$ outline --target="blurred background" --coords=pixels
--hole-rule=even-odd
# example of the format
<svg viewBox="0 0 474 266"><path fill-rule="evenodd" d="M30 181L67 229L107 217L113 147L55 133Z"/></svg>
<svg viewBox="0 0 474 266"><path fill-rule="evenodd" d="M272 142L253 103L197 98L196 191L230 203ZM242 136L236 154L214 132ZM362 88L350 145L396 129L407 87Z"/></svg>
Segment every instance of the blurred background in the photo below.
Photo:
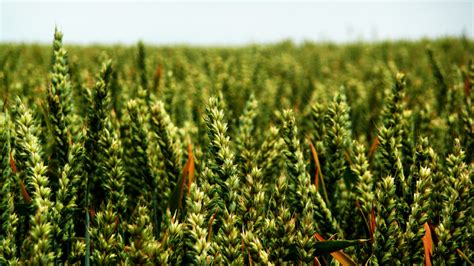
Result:
<svg viewBox="0 0 474 266"><path fill-rule="evenodd" d="M188 2L122 1L81 2L75 1L52 2L48 1L16 1L0 0L0 42L28 42L51 43L53 36L55 24L65 33L64 43L75 44L133 44L140 40L154 44L232 45L239 45L251 43L267 43L290 39L298 43L306 40L317 41L328 41L341 43L359 41L378 41L390 39L409 39L434 38L448 36L464 36L474 39L473 28L474 1L367 1L332 2L326 1L300 2L246 1L240 2L230 1L210 2L192 1Z"/></svg>

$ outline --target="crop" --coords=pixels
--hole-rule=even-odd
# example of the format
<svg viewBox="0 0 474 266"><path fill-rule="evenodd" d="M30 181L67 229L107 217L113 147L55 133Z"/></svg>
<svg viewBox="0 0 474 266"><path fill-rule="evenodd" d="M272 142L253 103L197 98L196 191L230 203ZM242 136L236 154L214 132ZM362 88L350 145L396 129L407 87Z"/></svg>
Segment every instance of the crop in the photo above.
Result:
<svg viewBox="0 0 474 266"><path fill-rule="evenodd" d="M136 47L108 46L63 46L61 32L56 29L52 48L35 45L0 44L0 90L3 96L0 117L0 264L21 265L79 264L90 265L207 264L230 265L330 264L336 262L346 265L361 264L472 264L474 257L472 246L474 223L473 217L474 85L473 41L465 38L349 44L343 45L285 42L236 48L151 47L140 42Z"/></svg>

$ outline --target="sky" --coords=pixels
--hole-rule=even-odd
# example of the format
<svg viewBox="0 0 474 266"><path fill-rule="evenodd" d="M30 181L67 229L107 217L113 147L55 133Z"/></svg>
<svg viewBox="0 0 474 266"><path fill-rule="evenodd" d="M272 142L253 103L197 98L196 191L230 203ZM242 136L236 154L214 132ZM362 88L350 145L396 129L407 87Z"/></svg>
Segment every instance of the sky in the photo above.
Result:
<svg viewBox="0 0 474 266"><path fill-rule="evenodd" d="M64 32L64 43L85 44L97 43L106 44L133 44L140 40L153 44L231 45L241 45L251 43L270 43L288 39L298 42L307 40L316 41L348 42L361 41L379 41L389 39L413 39L464 35L474 39L474 1L360 1L313 1L309 2L263 1L228 1L212 2L206 1L170 2L138 1L140 2L103 0L99 2L85 1L43 1L39 0L23 1L0 0L0 42L30 42L51 43L56 25Z"/></svg>

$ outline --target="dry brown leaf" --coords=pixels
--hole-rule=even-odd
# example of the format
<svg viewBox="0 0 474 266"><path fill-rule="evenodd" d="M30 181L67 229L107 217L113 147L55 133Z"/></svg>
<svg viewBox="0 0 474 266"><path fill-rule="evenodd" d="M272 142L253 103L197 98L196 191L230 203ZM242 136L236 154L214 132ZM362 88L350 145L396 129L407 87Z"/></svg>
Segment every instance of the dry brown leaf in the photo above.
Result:
<svg viewBox="0 0 474 266"><path fill-rule="evenodd" d="M433 243L431 234L431 230L429 225L426 221L424 225L425 233L425 234L422 239L424 247L425 259L425 265L429 266L433 265L431 263L431 257L433 253Z"/></svg>
<svg viewBox="0 0 474 266"><path fill-rule="evenodd" d="M334 252L331 253L331 256L343 265L357 265L350 257L341 250ZM316 233L315 236L319 241L325 241L325 240L320 234Z"/></svg>
<svg viewBox="0 0 474 266"><path fill-rule="evenodd" d="M313 266L320 266L321 264L317 257L314 257L313 262Z"/></svg>
<svg viewBox="0 0 474 266"><path fill-rule="evenodd" d="M24 198L27 203L31 203L32 201L32 200L29 194L26 189L26 187L23 181L20 181L21 190L23 198Z"/></svg>
<svg viewBox="0 0 474 266"><path fill-rule="evenodd" d="M182 178L182 182L180 184L178 200L178 208L179 210L182 206L182 200L184 192L184 186L187 180L187 194L189 195L190 191L190 187L194 179L194 174L195 168L194 159L192 151L192 146L190 142L188 145L188 158L183 170Z"/></svg>
<svg viewBox="0 0 474 266"><path fill-rule="evenodd" d="M310 138L308 137L307 139L310 145L310 147L314 162L316 167L315 180L314 180L317 191L319 188L319 179L321 182L321 184L325 201L328 202L329 202L324 182L324 179L321 168L317 151Z"/></svg>
<svg viewBox="0 0 474 266"><path fill-rule="evenodd" d="M369 159L370 158L374 155L377 148L379 144L379 140L377 136L376 136L373 141L370 148L368 155Z"/></svg>
<svg viewBox="0 0 474 266"><path fill-rule="evenodd" d="M309 142L312 155L314 162L316 167L315 172L314 184L315 184L317 191L319 187L319 180L318 180L320 172L321 172L318 155L316 150L311 140L309 138L308 141Z"/></svg>
<svg viewBox="0 0 474 266"><path fill-rule="evenodd" d="M195 171L195 166L193 154L192 149L192 145L190 142L188 145L188 160L186 164L187 168L187 173L188 177L187 182L188 180L188 196L190 192L190 187L193 181L194 181Z"/></svg>
<svg viewBox="0 0 474 266"><path fill-rule="evenodd" d="M13 157L12 152L10 152L9 161L10 159L10 166L14 174L18 173L17 172L16 164L15 163Z"/></svg>
<svg viewBox="0 0 474 266"><path fill-rule="evenodd" d="M375 207L373 203L372 205L371 216L370 233L370 238L373 242L374 236L374 235L376 227L376 222L375 211Z"/></svg>

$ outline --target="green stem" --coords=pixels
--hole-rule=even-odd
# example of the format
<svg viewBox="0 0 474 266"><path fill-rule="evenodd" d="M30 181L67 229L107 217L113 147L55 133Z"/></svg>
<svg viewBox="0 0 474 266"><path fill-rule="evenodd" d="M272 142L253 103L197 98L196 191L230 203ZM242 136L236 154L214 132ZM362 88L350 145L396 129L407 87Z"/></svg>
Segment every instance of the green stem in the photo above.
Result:
<svg viewBox="0 0 474 266"><path fill-rule="evenodd" d="M89 206L89 198L90 182L91 176L89 176L87 182L86 194L85 203L86 220L85 231L85 240L86 244L85 257L84 266L89 266L90 264L90 238L89 229L90 225Z"/></svg>
<svg viewBox="0 0 474 266"><path fill-rule="evenodd" d="M86 210L86 227L85 238L86 244L85 257L85 261L84 265L87 266L91 265L90 264L89 259L90 261L90 242L89 227L90 219L88 210Z"/></svg>

